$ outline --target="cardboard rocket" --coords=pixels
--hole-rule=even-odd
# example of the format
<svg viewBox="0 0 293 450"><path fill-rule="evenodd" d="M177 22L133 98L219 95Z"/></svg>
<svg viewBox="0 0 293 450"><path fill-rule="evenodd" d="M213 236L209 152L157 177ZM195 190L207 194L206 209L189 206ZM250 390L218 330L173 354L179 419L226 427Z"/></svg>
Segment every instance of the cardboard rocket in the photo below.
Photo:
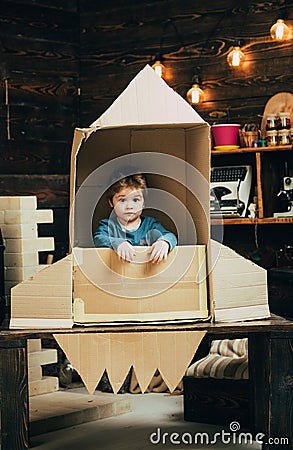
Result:
<svg viewBox="0 0 293 450"><path fill-rule="evenodd" d="M269 315L266 290L266 271L241 257L228 248L211 241L209 215L210 187L210 127L185 100L166 84L150 67L146 65L107 110L86 129L75 129L72 149L70 193L70 254L12 289L11 296L11 328L67 328L73 325L109 324L122 326L128 323L172 323L176 321L206 321L214 319L218 306L213 304L216 297L221 309L220 320L241 320ZM177 386L206 331L154 332L122 333L57 333L55 338L73 365L77 369L89 390L93 392L105 368L116 393L129 370L133 366L142 391L146 389L153 374L158 367L171 392ZM154 217L178 236L178 245L169 255L167 263L155 267L147 260L147 248L138 248L136 261L123 266L112 249L94 249L93 234L99 220L109 216L111 211L105 197L105 191L117 178L122 167L125 172L133 170L147 174L149 189L146 207L147 214ZM231 298L225 305L225 299L231 286L226 283L227 289L222 288L225 273L229 274L234 284L240 283L235 304ZM260 303L249 300L246 287L257 279ZM213 273L221 284L216 286ZM242 262L235 265L235 260Z"/></svg>

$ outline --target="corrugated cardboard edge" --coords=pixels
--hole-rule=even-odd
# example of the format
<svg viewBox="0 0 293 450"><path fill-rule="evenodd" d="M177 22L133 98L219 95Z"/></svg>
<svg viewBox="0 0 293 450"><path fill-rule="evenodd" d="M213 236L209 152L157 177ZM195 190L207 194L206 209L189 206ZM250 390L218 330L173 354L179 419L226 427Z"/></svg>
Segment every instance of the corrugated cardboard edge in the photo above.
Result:
<svg viewBox="0 0 293 450"><path fill-rule="evenodd" d="M207 331L173 331L159 332L146 332L92 333L58 334L53 335L59 345L72 365L79 374L89 393L93 393L102 375L106 371L114 392L117 393L122 385L129 371L133 367L142 392L145 392L157 368L170 391L173 392L185 373L200 343Z"/></svg>
<svg viewBox="0 0 293 450"><path fill-rule="evenodd" d="M69 242L69 250L71 254L72 248L72 242L74 230L73 231L74 217L74 208L71 207L74 203L75 192L76 176L75 165L76 167L76 159L81 145L83 141L87 139L94 130L93 128L87 128L83 129L77 128L74 131L71 156L70 167L71 174L70 179L70 190L69 194L70 198L70 208L69 215L70 213L69 228L69 233L70 237Z"/></svg>

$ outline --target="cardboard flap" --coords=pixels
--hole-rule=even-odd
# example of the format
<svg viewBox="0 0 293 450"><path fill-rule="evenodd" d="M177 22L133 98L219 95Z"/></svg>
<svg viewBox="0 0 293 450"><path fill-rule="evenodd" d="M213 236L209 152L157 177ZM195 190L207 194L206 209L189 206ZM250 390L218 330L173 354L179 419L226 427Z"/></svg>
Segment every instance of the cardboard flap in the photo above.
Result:
<svg viewBox="0 0 293 450"><path fill-rule="evenodd" d="M117 393L122 385L130 369L134 367L138 382L143 393L147 388L153 375L158 368L171 393L181 380L195 353L206 331L155 332L113 333L99 333L54 334L54 337L75 369L79 374L89 393L93 393L102 375L106 369L114 392Z"/></svg>

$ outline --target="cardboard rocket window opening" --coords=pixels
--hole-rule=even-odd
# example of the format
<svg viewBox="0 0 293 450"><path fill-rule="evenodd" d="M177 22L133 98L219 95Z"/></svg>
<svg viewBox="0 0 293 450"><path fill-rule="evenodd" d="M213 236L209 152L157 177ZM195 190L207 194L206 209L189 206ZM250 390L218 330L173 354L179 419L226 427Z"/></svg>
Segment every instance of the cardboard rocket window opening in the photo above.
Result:
<svg viewBox="0 0 293 450"><path fill-rule="evenodd" d="M88 128L75 130L72 149L70 193L70 230L71 254L11 290L11 328L36 327L68 327L74 324L113 323L186 320L209 320L214 316L220 320L241 320L268 316L266 285L266 271L241 257L226 247L213 243L210 253L209 199L210 155L210 127L183 98L172 89L147 65L131 82L105 113ZM110 208L105 198L105 191L118 177L121 168L130 174L134 171L146 173L149 186L145 214L153 216L178 236L178 246L169 253L168 262L155 266L148 262L147 247L137 247L137 260L130 264L122 264L112 249L94 249L93 234L99 220L109 216ZM172 333L173 339L183 339L189 350L175 378L168 386L175 388L204 334L190 336L185 331L183 335ZM82 365L87 386L91 389L99 382L87 364L81 364L81 352L77 351L79 361L71 362L76 367ZM58 341L66 353L79 346L68 341L76 338L59 335ZM103 336L101 347L113 351L113 336ZM247 293L255 281L258 287L257 300ZM113 362L108 354L108 361L98 369L106 369L111 373ZM134 351L135 355L141 346L142 332ZM88 334L78 340L99 338ZM153 369L141 383L146 386ZM231 298L231 287L235 288L235 299ZM157 368L161 363L162 353L157 358ZM225 296L229 294L229 303L225 304ZM152 365L150 356L145 367ZM118 386L120 380L112 383ZM84 350L88 342L83 344Z"/></svg>

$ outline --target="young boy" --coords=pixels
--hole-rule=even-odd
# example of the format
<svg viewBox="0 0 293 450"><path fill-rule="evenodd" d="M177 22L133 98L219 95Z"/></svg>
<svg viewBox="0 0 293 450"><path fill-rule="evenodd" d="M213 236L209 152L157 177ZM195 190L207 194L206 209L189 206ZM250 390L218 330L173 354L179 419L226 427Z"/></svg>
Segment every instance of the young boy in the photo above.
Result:
<svg viewBox="0 0 293 450"><path fill-rule="evenodd" d="M131 262L135 255L135 251L134 246L150 246L150 260L154 263L159 263L167 259L168 252L174 248L177 243L176 236L171 232L167 231L158 221L151 217L141 215L144 205L145 196L147 189L147 184L145 176L141 174L134 174L123 178L115 183L108 189L106 193L108 201L113 210L109 219L104 219L99 222L97 229L94 234L94 243L96 247L108 247L115 250L121 260Z"/></svg>

